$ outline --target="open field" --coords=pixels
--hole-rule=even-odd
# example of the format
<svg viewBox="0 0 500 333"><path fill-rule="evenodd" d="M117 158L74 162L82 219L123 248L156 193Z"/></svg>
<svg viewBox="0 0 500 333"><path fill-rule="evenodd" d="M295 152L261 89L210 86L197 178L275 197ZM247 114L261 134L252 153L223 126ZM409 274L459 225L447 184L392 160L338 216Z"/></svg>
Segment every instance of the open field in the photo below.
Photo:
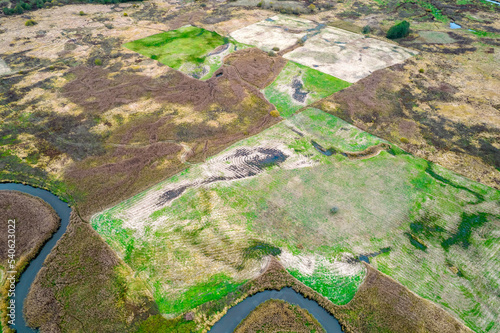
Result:
<svg viewBox="0 0 500 333"><path fill-rule="evenodd" d="M2 224L3 231L0 238L0 281L1 285L0 296L0 329L4 328L3 332L10 332L7 325L7 315L8 298L7 296L10 284L6 278L12 276L5 273L8 271L17 271L16 278L20 276L29 261L36 256L42 246L52 235L56 231L60 224L60 219L51 207L40 199L17 191L0 191L0 220ZM8 252L9 246L12 242L7 241L10 239L9 234L14 234L15 254L11 257ZM14 225L15 233L8 232L9 228L9 224ZM15 264L11 267L9 263L9 259L15 259ZM14 219L14 224L7 222Z"/></svg>
<svg viewBox="0 0 500 333"><path fill-rule="evenodd" d="M230 36L242 43L256 46L267 52L271 51L274 48L278 48L278 51L284 50L295 45L298 41L303 39L308 33L317 29L318 24L311 21L291 16L277 15L268 18L264 20L232 32Z"/></svg>
<svg viewBox="0 0 500 333"><path fill-rule="evenodd" d="M232 41L230 42L228 38L224 38L215 32L208 31L202 28L190 26L185 26L175 30L161 33L150 36L124 44L125 47L158 61L170 67L181 71L195 78L205 80L210 78L214 73L218 69L222 66L224 56L234 51L239 48L245 47L243 44Z"/></svg>
<svg viewBox="0 0 500 333"><path fill-rule="evenodd" d="M268 300L257 307L240 323L234 332L236 333L265 332L302 332L306 333L319 332L326 332L312 315L306 310L299 307L280 300Z"/></svg>
<svg viewBox="0 0 500 333"><path fill-rule="evenodd" d="M350 85L349 83L341 80L329 75L308 67L289 61L273 83L263 90L265 96L277 109L282 117L288 117L300 109L320 99L328 96Z"/></svg>
<svg viewBox="0 0 500 333"><path fill-rule="evenodd" d="M346 304L353 296L366 275L354 258L390 248L372 259L374 265L418 294L439 304L462 319L475 330L492 331L499 306L493 295L498 283L498 232L500 192L463 178L444 169L388 145L379 139L319 110L308 109L257 135L240 142L208 161L92 218L92 225L125 260L149 282L162 313L176 313L190 310L205 301L200 285L216 299L221 298L258 273L262 266L262 256L279 250L281 262L297 279L337 304ZM386 147L371 154L353 154L370 150L375 146ZM259 254L247 255L252 248L262 248ZM200 297L186 301L195 290Z"/></svg>

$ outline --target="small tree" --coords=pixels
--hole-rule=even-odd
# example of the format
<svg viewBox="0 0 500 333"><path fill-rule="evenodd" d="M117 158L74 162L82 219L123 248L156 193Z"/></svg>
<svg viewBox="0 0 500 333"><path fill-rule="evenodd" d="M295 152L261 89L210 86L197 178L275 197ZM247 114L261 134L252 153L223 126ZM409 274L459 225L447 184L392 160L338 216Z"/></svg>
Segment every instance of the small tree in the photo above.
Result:
<svg viewBox="0 0 500 333"><path fill-rule="evenodd" d="M363 27L362 32L364 34L369 34L371 31L371 27L368 25L367 25Z"/></svg>
<svg viewBox="0 0 500 333"><path fill-rule="evenodd" d="M410 24L406 21L402 21L402 22L395 25L391 27L387 33L386 37L389 39L395 39L402 38L408 36L410 29Z"/></svg>

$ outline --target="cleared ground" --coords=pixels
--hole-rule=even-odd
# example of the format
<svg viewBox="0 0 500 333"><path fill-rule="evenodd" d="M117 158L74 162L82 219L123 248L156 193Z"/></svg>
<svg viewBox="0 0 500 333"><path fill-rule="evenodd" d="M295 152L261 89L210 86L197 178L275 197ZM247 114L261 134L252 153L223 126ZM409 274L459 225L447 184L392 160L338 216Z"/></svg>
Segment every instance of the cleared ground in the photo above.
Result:
<svg viewBox="0 0 500 333"><path fill-rule="evenodd" d="M346 81L353 83L369 75L375 71L404 61L412 56L416 55L417 52L387 42L372 38L367 38L362 35L332 27L324 27L320 33L308 38L303 47L300 47L286 54L285 58L289 59L331 75Z"/></svg>
<svg viewBox="0 0 500 333"><path fill-rule="evenodd" d="M275 15L264 20L232 32L230 36L242 43L256 46L267 52L278 47L278 51L283 50L294 45L300 40L304 38L309 33L317 29L318 24L308 20L284 15Z"/></svg>
<svg viewBox="0 0 500 333"><path fill-rule="evenodd" d="M281 51L286 58L348 82L353 83L369 75L374 71L400 63L417 54L418 52L384 41L348 31L307 20L283 15L278 15L230 33L232 37L243 43L257 46L265 51Z"/></svg>

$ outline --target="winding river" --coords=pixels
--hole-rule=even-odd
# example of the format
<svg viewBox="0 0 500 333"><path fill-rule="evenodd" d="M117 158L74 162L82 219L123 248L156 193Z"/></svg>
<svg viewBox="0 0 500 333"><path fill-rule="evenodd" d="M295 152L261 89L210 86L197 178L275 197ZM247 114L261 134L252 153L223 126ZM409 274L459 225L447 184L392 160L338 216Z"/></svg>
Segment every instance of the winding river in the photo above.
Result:
<svg viewBox="0 0 500 333"><path fill-rule="evenodd" d="M53 194L48 191L26 185L10 183L0 183L0 190L13 190L29 194L45 201L52 207L61 219L61 225L59 228L42 248L38 255L31 261L21 276L16 286L16 293L15 297L16 305L15 310L16 316L15 325L10 327L15 329L20 333L29 333L37 332L26 325L23 314L23 303L38 272L41 268L47 256L60 238L65 232L68 225L71 209L68 205Z"/></svg>
<svg viewBox="0 0 500 333"><path fill-rule="evenodd" d="M15 329L20 333L33 333L37 331L27 326L23 314L23 303L38 272L42 267L45 260L48 255L57 242L65 232L69 223L71 209L68 205L53 194L45 190L21 184L7 183L0 183L0 190L13 190L29 194L45 201L52 207L61 219L61 225L59 228L42 248L38 255L31 261L21 276L16 286L16 325L10 327ZM247 298L233 307L214 325L210 331L212 333L223 333L232 332L245 317L260 304L270 299L280 299L299 306L309 311L326 330L327 333L342 333L341 327L338 321L322 307L318 305L315 301L304 298L301 294L297 293L291 288L284 288L280 291L272 290L267 290L256 294Z"/></svg>
<svg viewBox="0 0 500 333"><path fill-rule="evenodd" d="M300 294L296 292L291 288L284 288L279 291L273 290L267 290L246 298L241 302L229 309L227 313L215 324L209 332L212 333L224 333L233 332L240 322L253 310L260 304L270 299L280 299L292 304L297 305L308 311L325 329L327 333L341 333L343 332L338 321L315 301L305 298Z"/></svg>

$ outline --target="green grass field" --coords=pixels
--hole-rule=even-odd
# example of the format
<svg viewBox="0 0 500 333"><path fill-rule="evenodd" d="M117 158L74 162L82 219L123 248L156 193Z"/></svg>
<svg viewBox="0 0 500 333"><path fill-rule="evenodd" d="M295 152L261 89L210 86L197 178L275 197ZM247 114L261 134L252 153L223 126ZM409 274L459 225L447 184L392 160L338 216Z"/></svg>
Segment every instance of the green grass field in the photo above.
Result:
<svg viewBox="0 0 500 333"><path fill-rule="evenodd" d="M323 73L311 68L289 61L285 67L273 83L264 89L263 91L267 99L276 106L282 117L289 117L298 110L320 99L328 96L351 85L351 84L327 74ZM294 79L302 86L298 92L307 95L302 102L293 98L295 90L293 86Z"/></svg>
<svg viewBox="0 0 500 333"><path fill-rule="evenodd" d="M312 146L312 141L337 151L361 151L384 141L317 109L309 108L255 136L239 142L204 164L191 167L188 171L156 186L133 199L94 217L91 224L137 273L148 281L162 313L177 313L191 309L208 300L220 299L256 274L262 255L246 260L245 253L257 242L267 248L281 249L280 259L289 272L301 281L337 304L344 304L353 298L366 273L360 264L352 263L355 258L389 248L386 252L370 258L372 264L419 295L437 303L461 319L470 327L479 332L493 332L499 328L494 319L499 315L500 303L495 293L499 288L500 192L470 180L394 147L370 158L351 159L339 153L326 157ZM283 166L270 166L256 176L229 182L220 181L187 189L181 196L165 207L157 206L155 198L173 185L194 182L205 174L213 161L222 160L229 164L235 162L222 158L236 149L260 146L280 147L288 157ZM148 212L143 219L136 218L142 211Z"/></svg>
<svg viewBox="0 0 500 333"><path fill-rule="evenodd" d="M178 29L157 34L150 36L124 44L129 49L156 60L170 67L181 71L196 78L204 80L210 78L213 74L222 64L222 56L232 52L237 48L244 48L246 46L221 36L215 32L209 31L202 28L191 26L186 26ZM224 44L229 44L227 49L220 54L209 55L211 51Z"/></svg>

